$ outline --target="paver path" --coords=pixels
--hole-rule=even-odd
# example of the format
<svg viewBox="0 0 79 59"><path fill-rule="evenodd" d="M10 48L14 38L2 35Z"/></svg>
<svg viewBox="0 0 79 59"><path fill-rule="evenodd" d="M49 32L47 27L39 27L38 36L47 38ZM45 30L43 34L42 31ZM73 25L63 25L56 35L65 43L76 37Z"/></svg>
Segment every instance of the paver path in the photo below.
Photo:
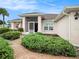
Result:
<svg viewBox="0 0 79 59"><path fill-rule="evenodd" d="M11 41L11 46L12 46L14 50L14 55L15 53L14 57L15 55L15 59L79 59L79 57L74 58L70 57L59 56L55 56L46 54L37 53L30 51L22 46L20 42L22 41L20 39L16 39L18 40Z"/></svg>

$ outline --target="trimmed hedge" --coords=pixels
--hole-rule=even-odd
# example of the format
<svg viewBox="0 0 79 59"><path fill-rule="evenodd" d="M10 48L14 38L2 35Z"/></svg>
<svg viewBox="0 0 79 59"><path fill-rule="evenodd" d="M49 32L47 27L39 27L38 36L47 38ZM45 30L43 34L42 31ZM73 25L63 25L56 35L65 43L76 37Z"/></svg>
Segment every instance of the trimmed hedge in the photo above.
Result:
<svg viewBox="0 0 79 59"><path fill-rule="evenodd" d="M16 29L11 29L11 31L18 31L23 32L23 28L20 28Z"/></svg>
<svg viewBox="0 0 79 59"><path fill-rule="evenodd" d="M35 34L28 34L30 35L26 35L22 40L22 45L25 47L30 49L34 51L45 53L56 55L70 56L76 56L76 51L74 47L67 41L59 37L54 36L56 37L52 36L47 36Z"/></svg>
<svg viewBox="0 0 79 59"><path fill-rule="evenodd" d="M11 31L4 33L0 35L2 37L6 39L11 40L18 39L20 36L20 32L16 31Z"/></svg>
<svg viewBox="0 0 79 59"><path fill-rule="evenodd" d="M23 28L18 28L17 31L23 32Z"/></svg>
<svg viewBox="0 0 79 59"><path fill-rule="evenodd" d="M0 34L10 31L10 29L8 28L0 28Z"/></svg>
<svg viewBox="0 0 79 59"><path fill-rule="evenodd" d="M0 59L14 59L13 52L13 50L5 40L6 39L4 39L0 37Z"/></svg>
<svg viewBox="0 0 79 59"><path fill-rule="evenodd" d="M11 29L11 31L17 31L17 29Z"/></svg>
<svg viewBox="0 0 79 59"><path fill-rule="evenodd" d="M42 35L44 34L40 32L35 32L34 34Z"/></svg>

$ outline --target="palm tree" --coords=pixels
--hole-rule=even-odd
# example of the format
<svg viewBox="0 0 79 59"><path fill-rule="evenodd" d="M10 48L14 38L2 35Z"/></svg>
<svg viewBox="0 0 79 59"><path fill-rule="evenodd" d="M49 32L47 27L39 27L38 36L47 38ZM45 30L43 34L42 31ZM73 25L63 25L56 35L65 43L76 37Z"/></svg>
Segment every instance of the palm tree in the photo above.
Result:
<svg viewBox="0 0 79 59"><path fill-rule="evenodd" d="M0 8L0 15L4 16L3 17L3 26L4 28L5 20L5 16L9 16L9 14L5 8Z"/></svg>

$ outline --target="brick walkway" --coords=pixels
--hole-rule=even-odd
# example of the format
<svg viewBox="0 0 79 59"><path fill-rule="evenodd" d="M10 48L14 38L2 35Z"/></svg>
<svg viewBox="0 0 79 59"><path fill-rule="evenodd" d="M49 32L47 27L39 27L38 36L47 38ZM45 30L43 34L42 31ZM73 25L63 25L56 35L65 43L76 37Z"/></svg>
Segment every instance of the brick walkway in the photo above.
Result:
<svg viewBox="0 0 79 59"><path fill-rule="evenodd" d="M15 56L14 54L15 59L79 59L79 57L74 57L76 58L72 57L74 58L70 57L59 56L55 56L46 54L37 53L30 51L22 46L20 42L20 39L16 39L18 40L11 41L11 46L13 47L14 51Z"/></svg>

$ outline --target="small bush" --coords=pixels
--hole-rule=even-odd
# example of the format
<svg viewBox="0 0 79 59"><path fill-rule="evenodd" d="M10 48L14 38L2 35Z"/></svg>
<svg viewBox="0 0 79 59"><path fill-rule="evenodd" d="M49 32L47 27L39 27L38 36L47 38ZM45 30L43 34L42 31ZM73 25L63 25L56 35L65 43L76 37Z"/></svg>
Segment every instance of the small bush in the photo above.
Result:
<svg viewBox="0 0 79 59"><path fill-rule="evenodd" d="M10 31L10 29L8 28L0 28L0 34Z"/></svg>
<svg viewBox="0 0 79 59"><path fill-rule="evenodd" d="M18 39L20 36L20 32L16 31L11 31L4 33L0 35L2 37L6 39L11 40Z"/></svg>
<svg viewBox="0 0 79 59"><path fill-rule="evenodd" d="M18 28L18 31L23 32L23 28Z"/></svg>
<svg viewBox="0 0 79 59"><path fill-rule="evenodd" d="M70 56L76 56L76 50L75 49L70 43L63 39L59 37L54 36L56 37L52 36L54 37L51 36L47 36L34 34L30 34L26 36L22 39L22 45L26 47L27 48L31 49L38 52L46 53L56 55Z"/></svg>
<svg viewBox="0 0 79 59"><path fill-rule="evenodd" d="M0 37L0 59L14 59L13 56L13 50L5 40L6 39L4 39Z"/></svg>
<svg viewBox="0 0 79 59"><path fill-rule="evenodd" d="M16 29L12 29L9 31L19 31Z"/></svg>
<svg viewBox="0 0 79 59"><path fill-rule="evenodd" d="M35 32L35 34L42 35L44 34L40 32Z"/></svg>

